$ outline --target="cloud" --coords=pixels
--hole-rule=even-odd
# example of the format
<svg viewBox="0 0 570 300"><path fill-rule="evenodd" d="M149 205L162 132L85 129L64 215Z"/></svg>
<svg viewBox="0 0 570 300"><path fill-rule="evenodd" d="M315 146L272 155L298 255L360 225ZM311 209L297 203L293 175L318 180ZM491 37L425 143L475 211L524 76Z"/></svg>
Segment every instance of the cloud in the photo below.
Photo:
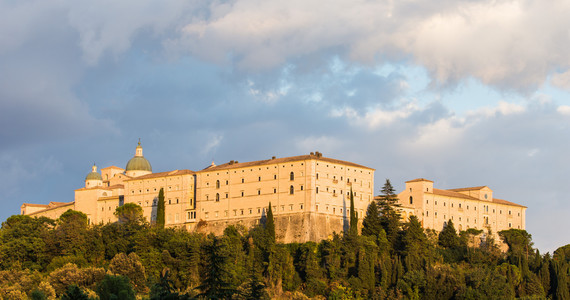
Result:
<svg viewBox="0 0 570 300"><path fill-rule="evenodd" d="M570 106L566 105L561 105L557 108L557 112L561 114L561 115L570 116Z"/></svg>
<svg viewBox="0 0 570 300"><path fill-rule="evenodd" d="M318 1L271 2L254 0L242 0L233 2L213 4L209 8L210 13L202 18L196 18L184 26L178 38L171 39L168 45L219 63L234 63L240 68L250 70L261 70L278 66L295 57L309 56L314 53L336 53L345 59L372 64L388 60L410 60L424 66L431 74L435 84L444 85L473 77L485 83L499 88L526 92L534 90L542 84L550 74L560 69L567 70L570 56L566 50L569 42L570 21L566 18L570 5L564 2L556 2L548 6L539 1L442 1L437 4L425 1L411 3L407 1L337 1L323 7Z"/></svg>

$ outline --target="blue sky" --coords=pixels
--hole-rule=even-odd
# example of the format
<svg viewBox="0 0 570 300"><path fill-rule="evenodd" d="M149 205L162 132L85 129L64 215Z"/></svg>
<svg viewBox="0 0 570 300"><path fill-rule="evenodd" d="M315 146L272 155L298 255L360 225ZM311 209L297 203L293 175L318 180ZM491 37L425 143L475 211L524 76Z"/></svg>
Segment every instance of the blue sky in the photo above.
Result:
<svg viewBox="0 0 570 300"><path fill-rule="evenodd" d="M355 162L376 168L376 192L388 177L400 191L406 180L422 177L432 179L439 189L486 185L494 190L494 196L527 206L527 228L541 252L551 251L570 242L567 217L570 213L570 202L567 194L570 144L570 19L570 4L565 2L517 1L334 1L324 6L318 1L272 1L250 0L218 1L22 1L0 0L0 181L1 221L18 212L23 202L73 201L73 190L80 187L92 164L125 166L139 138L155 172L177 169L199 170L214 161L221 163L231 160L247 161L320 151L326 156Z"/></svg>

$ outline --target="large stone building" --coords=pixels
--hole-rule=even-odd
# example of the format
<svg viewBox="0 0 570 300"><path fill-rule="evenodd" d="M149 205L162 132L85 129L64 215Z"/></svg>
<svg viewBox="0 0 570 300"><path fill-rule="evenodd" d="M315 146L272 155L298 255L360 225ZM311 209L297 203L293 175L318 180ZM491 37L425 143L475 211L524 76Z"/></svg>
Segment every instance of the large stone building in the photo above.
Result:
<svg viewBox="0 0 570 300"><path fill-rule="evenodd" d="M493 191L486 186L452 189L447 190L434 188L433 181L421 178L406 182L406 187L398 196L403 218L407 219L412 215L416 215L424 227L440 231L450 219L455 224L455 228L459 230L465 230L470 228L490 230L495 234L501 230L516 229L525 229L525 215L526 207L515 203L493 197Z"/></svg>
<svg viewBox="0 0 570 300"><path fill-rule="evenodd" d="M318 152L305 155L240 163L234 160L220 165L213 164L200 171L182 170L154 173L148 160L144 157L140 142L134 156L127 164L125 169L114 166L103 168L99 174L95 165L85 179L85 187L75 190L75 201L67 203L53 202L47 205L22 204L21 214L56 218L69 209L85 212L91 224L116 222L115 209L125 203L134 203L141 206L148 221L153 222L156 218L158 195L160 189L164 189L166 226L183 228L220 234L227 225L242 224L248 227L258 223L270 202L274 213L277 239L284 242L316 241L328 237L334 232L343 232L348 221L349 196L352 189L357 214L361 220L373 196L374 169L353 163L324 157Z"/></svg>

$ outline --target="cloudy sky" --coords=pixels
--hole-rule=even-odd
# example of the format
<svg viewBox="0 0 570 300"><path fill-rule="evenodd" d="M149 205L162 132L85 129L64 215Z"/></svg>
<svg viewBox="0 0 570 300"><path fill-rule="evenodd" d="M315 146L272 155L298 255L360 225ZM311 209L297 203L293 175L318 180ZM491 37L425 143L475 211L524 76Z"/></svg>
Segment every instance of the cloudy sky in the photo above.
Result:
<svg viewBox="0 0 570 300"><path fill-rule="evenodd" d="M139 137L155 172L182 169L199 170L214 161L221 163L231 160L245 161L304 154L318 150L326 156L356 162L376 169L376 192L388 177L400 192L406 180L423 177L433 180L439 189L486 185L494 190L494 196L528 206L527 227L536 245L543 253L569 243L570 99L570 3L566 1L500 1L342 0L326 2L309 0L274 1L258 0L208 1L172 1L0 0L0 181L1 221L18 212L22 202L73 201L74 189L82 187L92 164L124 167L133 152Z"/></svg>

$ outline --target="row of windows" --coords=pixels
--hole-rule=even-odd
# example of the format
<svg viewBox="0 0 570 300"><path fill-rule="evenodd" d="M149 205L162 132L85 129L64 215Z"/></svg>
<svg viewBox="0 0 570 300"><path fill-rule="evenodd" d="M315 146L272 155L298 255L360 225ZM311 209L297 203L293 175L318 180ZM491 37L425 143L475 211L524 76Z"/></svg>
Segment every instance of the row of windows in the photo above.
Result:
<svg viewBox="0 0 570 300"><path fill-rule="evenodd" d="M331 212L332 210L332 214L336 214L337 212L342 215L343 213L347 213L347 215L349 211L348 207L345 211L342 207L337 210L338 209L334 206L332 206L330 210L329 207L329 205L326 205L325 208L325 212ZM319 209L319 204L316 204L316 210L318 213ZM355 211L355 212L358 218L358 211Z"/></svg>
<svg viewBox="0 0 570 300"><path fill-rule="evenodd" d="M489 217L485 216L483 219L484 225L489 225ZM462 222L462 218L461 216L457 218L459 222ZM439 213L435 212L434 215L435 218L437 218ZM510 228L512 227L512 223L509 222L508 225L509 229ZM473 221L475 225L476 223L477 225L477 220L475 217ZM470 221L469 217L467 217L466 220L467 223L471 222ZM426 211L426 217L429 216L429 211ZM443 217L444 220L447 220L447 218L445 214ZM451 216L451 220L453 221L454 220L454 216ZM445 224L447 222L444 222L444 226ZM520 226L517 227L520 229Z"/></svg>
<svg viewBox="0 0 570 300"><path fill-rule="evenodd" d="M291 185L289 189L289 194L292 195L294 194L295 190L293 185ZM220 193L216 193L215 197L215 201L218 202L220 201ZM261 189L257 189L257 195L261 195ZM241 191L241 197L243 197L245 196L245 192L243 191ZM273 188L273 193L275 194L277 193L277 189L275 188ZM301 185L300 188L301 191L303 191L305 186ZM225 193L225 198L229 198L229 193ZM206 198L206 200L209 200L209 196L207 193Z"/></svg>
<svg viewBox="0 0 570 300"><path fill-rule="evenodd" d="M294 173L295 172L291 172L289 177L290 179L290 181L294 181L295 176ZM217 180L216 183L216 188L219 189L221 185L221 184L220 180ZM243 178L241 178L241 183L245 183L245 179ZM229 181L227 179L225 182L225 185L229 185ZM273 175L273 179L275 180L277 179L277 175ZM261 181L262 179L262 177L260 176L258 176L258 181ZM210 183L206 183L207 187L209 184ZM302 177L302 174L301 175Z"/></svg>
<svg viewBox="0 0 570 300"><path fill-rule="evenodd" d="M488 205L484 205L483 207L483 211L486 212L490 211L489 210L489 206ZM411 195L409 198L410 204L413 204L413 198ZM458 209L462 209L462 203L458 203ZM436 206L438 205L438 201L434 201L434 205ZM512 215L512 211L510 209L507 214ZM452 209L454 207L454 203L452 201L451 205ZM473 206L473 210L477 210L477 206ZM446 202L443 202L443 206L445 207L446 206ZM469 210L469 205L466 205L466 209ZM429 204L429 200L426 200L426 204ZM499 214L502 214L502 210L499 210ZM492 213L495 213L495 209L494 210L493 208ZM520 216L520 212L519 211L518 216Z"/></svg>
<svg viewBox="0 0 570 300"><path fill-rule="evenodd" d="M260 171L263 169L261 167L257 169ZM245 171L245 169L242 169L241 172L244 173ZM221 174L219 172L215 174L218 176ZM205 175L209 177L211 175L208 173ZM229 174L229 171L226 171L225 174ZM305 163L300 163L301 166L305 165L303 164ZM250 168L251 173L253 170L253 168ZM293 164L289 165L292 167L295 165ZM283 165L281 166L284 168L287 166ZM275 169L279 167L278 166L274 166ZM267 170L271 168L270 167L266 167ZM234 173L237 173L237 170L234 170Z"/></svg>
<svg viewBox="0 0 570 300"><path fill-rule="evenodd" d="M255 211L253 208L243 209L234 209L232 212L232 216L240 216L247 215L245 214L251 215L255 214L260 215L265 212L265 208L258 207ZM279 210L283 212L287 210L292 211L294 210L294 204L291 204L287 205L281 205ZM220 217L219 212L220 211L216 211L212 213L215 218L216 218ZM228 217L229 213L229 211L225 209L223 217ZM205 212L204 214L204 218L209 218L209 212ZM299 209L301 210L305 209L303 204L299 204ZM273 206L273 210L277 213L277 206ZM195 215L194 213L194 217L195 219Z"/></svg>
<svg viewBox="0 0 570 300"><path fill-rule="evenodd" d="M173 189L173 187L172 186L168 186L168 189L164 188L165 191L172 191ZM174 190L176 191L180 190L180 189L179 185L176 185ZM158 189L155 187L152 192L157 193L158 193ZM144 190L140 189L138 191L139 194L142 194ZM148 187L146 190L146 193L150 193L151 191ZM135 194L135 190L131 190L131 194ZM190 186L189 189L192 190L192 186Z"/></svg>
<svg viewBox="0 0 570 300"><path fill-rule="evenodd" d="M357 170L355 169L353 169L356 174ZM333 165L333 168L336 168L336 165ZM350 171L350 168L347 168L347 171ZM363 173L363 170L360 170L360 173ZM327 163L326 167L328 168L329 166ZM343 168L341 165L340 169L342 170ZM369 174L371 174L370 170L368 173ZM315 164L318 166L319 164L320 163Z"/></svg>

